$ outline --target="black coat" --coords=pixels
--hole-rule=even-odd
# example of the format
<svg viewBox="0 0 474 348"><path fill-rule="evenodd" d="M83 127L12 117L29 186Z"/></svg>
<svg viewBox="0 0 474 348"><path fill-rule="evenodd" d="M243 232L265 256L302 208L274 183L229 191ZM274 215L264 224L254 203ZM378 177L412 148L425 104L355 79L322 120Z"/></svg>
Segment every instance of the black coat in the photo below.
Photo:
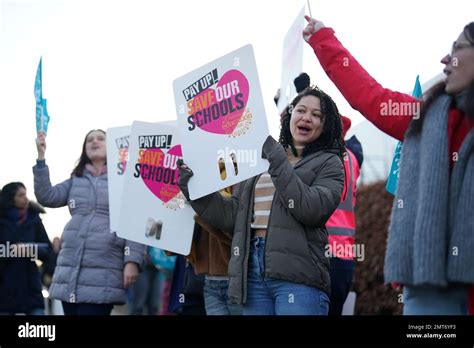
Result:
<svg viewBox="0 0 474 348"><path fill-rule="evenodd" d="M0 312L11 312L22 313L39 308L44 308L44 300L42 294L42 288L39 269L32 257L36 257L42 261L46 258L51 248L51 244L41 220L37 208L31 206L28 210L28 215L25 222L19 225L14 221L3 214L0 217L0 242L1 246L0 255ZM11 246L16 243L38 243L36 247L29 248L32 252L22 255L28 257L20 257L12 255L12 250Z"/></svg>

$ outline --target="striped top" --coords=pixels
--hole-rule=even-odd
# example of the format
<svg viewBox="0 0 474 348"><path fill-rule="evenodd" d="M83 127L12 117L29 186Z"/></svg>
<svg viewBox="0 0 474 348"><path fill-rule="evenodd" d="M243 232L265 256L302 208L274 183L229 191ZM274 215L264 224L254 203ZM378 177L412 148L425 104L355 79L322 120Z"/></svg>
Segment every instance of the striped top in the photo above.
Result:
<svg viewBox="0 0 474 348"><path fill-rule="evenodd" d="M251 229L267 229L270 212L275 191L275 188L269 173L265 172L260 177L257 182L255 187L254 210L253 220L251 224ZM289 148L287 151L287 157L291 165L294 166L301 158L301 154L303 150L304 146L295 146L298 153L298 157L295 157Z"/></svg>

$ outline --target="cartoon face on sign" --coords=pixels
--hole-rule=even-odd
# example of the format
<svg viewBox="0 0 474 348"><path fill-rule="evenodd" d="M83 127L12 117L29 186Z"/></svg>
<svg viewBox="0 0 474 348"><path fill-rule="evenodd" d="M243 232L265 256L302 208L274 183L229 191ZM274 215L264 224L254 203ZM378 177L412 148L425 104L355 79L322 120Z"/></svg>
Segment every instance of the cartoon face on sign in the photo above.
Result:
<svg viewBox="0 0 474 348"><path fill-rule="evenodd" d="M169 147L171 142L171 137L162 135L160 136L139 136L140 149L138 155L138 160L135 167L134 177L141 178L148 189L163 202L167 203L175 198L180 199L182 195L178 183L178 173L177 162L182 156L181 145L176 145L166 151ZM177 203L181 206L181 202Z"/></svg>
<svg viewBox="0 0 474 348"><path fill-rule="evenodd" d="M183 93L187 102L188 124L190 125L187 130L192 131L197 127L207 132L217 134L235 135L236 129L241 128L251 122L251 113L246 108L249 97L249 83L246 77L238 70L233 69L228 71L218 80L217 68L184 90Z"/></svg>

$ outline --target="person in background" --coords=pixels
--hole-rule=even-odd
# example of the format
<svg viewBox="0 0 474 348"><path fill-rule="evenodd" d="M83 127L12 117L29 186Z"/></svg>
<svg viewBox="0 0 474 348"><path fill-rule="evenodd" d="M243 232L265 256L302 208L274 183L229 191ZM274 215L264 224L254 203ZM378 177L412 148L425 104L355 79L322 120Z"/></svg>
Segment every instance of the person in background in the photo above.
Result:
<svg viewBox="0 0 474 348"><path fill-rule="evenodd" d="M43 286L47 291L48 295L47 306L47 313L50 314L54 312L53 305L53 301L49 297L49 289L51 285L54 274L55 269L60 248L60 239L57 237L55 237L52 242L52 247L41 267L41 278Z"/></svg>
<svg viewBox="0 0 474 348"><path fill-rule="evenodd" d="M0 257L0 315L13 315L17 313L23 313L29 315L44 315L44 301L39 269L35 261L38 259L45 260L51 247L51 244L39 215L41 210L38 206L29 202L25 185L20 182L13 182L4 186L0 194L0 243L8 254Z"/></svg>
<svg viewBox="0 0 474 348"><path fill-rule="evenodd" d="M303 72L299 75L299 76L295 78L293 82L297 93L299 94L300 93L311 85L310 77L307 73ZM277 106L279 101L280 95L280 89L278 89L277 92L274 97L274 101ZM288 107L289 109L289 104L282 112L280 115L281 118L289 114Z"/></svg>
<svg viewBox="0 0 474 348"><path fill-rule="evenodd" d="M205 303L206 315L241 315L242 311L241 306L229 303L228 292L229 281L228 272L228 266L230 258L232 237L231 233L221 231L213 227L198 215L195 215L195 226L190 254L187 258L192 264L196 274L205 274L205 281L203 291ZM219 164L221 179L225 180L226 174L226 162L222 160ZM222 196L229 198L232 196L233 187L228 187L219 191ZM227 165L236 166L237 162L228 160Z"/></svg>
<svg viewBox="0 0 474 348"><path fill-rule="evenodd" d="M177 257L173 255L167 255L165 251L161 249L149 246L147 249L149 257L151 262L158 271L159 283L159 291L157 294L159 302L159 306L158 315L170 315L175 314L168 311L169 307L170 293L172 279Z"/></svg>
<svg viewBox="0 0 474 348"><path fill-rule="evenodd" d="M80 158L69 179L55 186L51 185L48 166L45 162L46 141L44 133L39 133L36 141L38 156L36 164L33 168L36 197L40 203L47 207L60 207L68 205L72 218L65 227L61 239L61 246L50 291L51 297L62 301L65 315L109 315L114 305L126 303L126 288L137 279L143 261L145 245L122 239L110 232L107 172L106 161L106 133L101 130L91 130L85 137Z"/></svg>
<svg viewBox="0 0 474 348"><path fill-rule="evenodd" d="M177 255L175 268L174 269L170 292L168 312L186 316L206 316L203 292L204 283L205 279L204 275L196 275L192 265L186 258L184 255Z"/></svg>
<svg viewBox="0 0 474 348"><path fill-rule="evenodd" d="M59 253L60 247L60 241L59 237L55 237L52 242L52 248L42 266L42 282L45 287L49 289L51 284Z"/></svg>
<svg viewBox="0 0 474 348"><path fill-rule="evenodd" d="M160 303L161 286L160 281L160 273L159 271L152 262L150 258L149 251L150 247L147 247L145 253L143 270L139 275L136 281L129 286L127 290L127 295L128 315L158 315L159 311Z"/></svg>
<svg viewBox="0 0 474 348"><path fill-rule="evenodd" d="M363 155L361 146L357 139L353 136L352 144L357 146L349 147L346 141L346 150L347 154L344 158L345 177L344 192L346 192L336 210L326 224L329 236L328 252L330 256L331 296L330 295L329 315L342 315L343 307L352 285L355 267L354 255L354 249L356 226L355 215L356 193L356 183L360 173L360 167L363 160ZM351 120L347 117L341 115L343 127L343 136L345 136L351 125ZM355 149L360 149L355 155L353 151Z"/></svg>
<svg viewBox="0 0 474 348"><path fill-rule="evenodd" d="M422 102L411 96L382 87L360 64L341 43L336 37L333 29L326 27L322 22L306 16L308 23L302 35L313 49L323 69L351 105L383 132L403 142L399 179L390 222L384 270L385 281L396 287L403 287L404 315L464 315L472 308L474 276L474 259L471 254L474 247L474 216L471 211L474 204L474 22L466 24L452 45L451 52L441 59L446 78L426 92ZM407 111L400 111L401 106L411 106ZM389 106L397 105L398 109Z"/></svg>
<svg viewBox="0 0 474 348"><path fill-rule="evenodd" d="M226 233L213 227L198 215L195 215L196 227L194 233L191 254L187 257L193 265L197 274L205 274L205 282L203 290L206 310L206 315L242 315L242 309L240 305L230 303L228 296L229 277L228 276L228 268L231 252L231 247L232 237L230 233ZM220 194L229 199L232 195L232 186L225 189L220 190ZM221 177L225 176L225 166L224 162L220 162Z"/></svg>

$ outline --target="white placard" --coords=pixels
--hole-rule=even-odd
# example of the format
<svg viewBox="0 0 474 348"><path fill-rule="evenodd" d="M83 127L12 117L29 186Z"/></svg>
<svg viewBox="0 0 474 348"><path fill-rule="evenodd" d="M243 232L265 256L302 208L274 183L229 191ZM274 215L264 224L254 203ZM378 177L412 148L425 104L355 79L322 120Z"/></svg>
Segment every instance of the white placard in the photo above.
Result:
<svg viewBox="0 0 474 348"><path fill-rule="evenodd" d="M173 84L177 111L179 132L182 143L184 161L195 172L189 183L190 199L196 199L237 183L264 172L268 169L268 161L261 159L262 146L269 133L252 45L247 45L175 80ZM220 161L225 164L226 172L221 177Z"/></svg>
<svg viewBox="0 0 474 348"><path fill-rule="evenodd" d="M110 228L110 232L117 232L119 221L121 200L124 177L128 156L129 138L131 131L131 126L125 126L123 127L115 127L107 129L107 161L108 183L109 206Z"/></svg>
<svg viewBox="0 0 474 348"><path fill-rule="evenodd" d="M189 254L194 228L193 211L178 186L178 170L176 165L177 159L182 158L181 147L176 122L148 123L135 121L132 126L130 139L128 168L125 173L118 232L117 233L120 237L162 249L185 255Z"/></svg>
<svg viewBox="0 0 474 348"><path fill-rule="evenodd" d="M282 66L282 70L280 90L280 97L278 101L278 111L281 113L297 94L294 84L294 79L302 72L303 60L303 41L302 32L304 28L305 18L304 19L305 7L303 7L284 38L283 45Z"/></svg>

